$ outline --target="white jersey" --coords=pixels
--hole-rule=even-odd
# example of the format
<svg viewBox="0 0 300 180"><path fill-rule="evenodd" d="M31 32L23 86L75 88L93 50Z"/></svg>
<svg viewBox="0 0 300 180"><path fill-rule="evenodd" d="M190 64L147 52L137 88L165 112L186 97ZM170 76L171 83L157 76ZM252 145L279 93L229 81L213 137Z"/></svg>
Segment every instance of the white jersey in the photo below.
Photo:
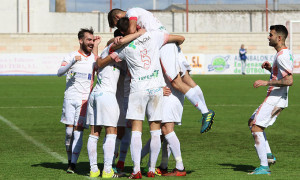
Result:
<svg viewBox="0 0 300 180"><path fill-rule="evenodd" d="M95 62L96 58L92 52L89 56L87 56L77 51L71 53L63 59L62 64L61 66L65 66L65 65L70 63L74 63L70 68L67 73L66 76L66 87L64 95L65 100L66 99L76 99L87 100L93 86L94 74ZM75 62L75 56L81 56L81 60Z"/></svg>
<svg viewBox="0 0 300 180"><path fill-rule="evenodd" d="M95 87L94 86L94 91L102 91L111 92L115 94L117 89L117 85L120 74L120 63L112 62L103 68L99 68L98 70L97 83ZM111 45L105 48L100 56L102 58L104 58L109 55L109 49Z"/></svg>
<svg viewBox="0 0 300 180"><path fill-rule="evenodd" d="M293 68L293 56L291 52L287 49L283 49L277 53L274 59L271 73L270 80L279 80L283 78L289 74L292 74ZM288 91L289 87L287 86L281 87L269 86L267 95L266 102L270 104L278 104L279 101L281 103L280 104L276 106L281 107L287 107L288 93Z"/></svg>
<svg viewBox="0 0 300 180"><path fill-rule="evenodd" d="M130 89L130 93L138 91L147 91L145 90L161 87L163 87L165 84L162 73L159 57L159 49L167 42L168 38L168 34L157 31L153 31L151 32L147 32L143 35L136 39L126 46L122 48L115 51L111 56L115 59L122 60L126 60L128 68L130 72L131 78Z"/></svg>
<svg viewBox="0 0 300 180"><path fill-rule="evenodd" d="M137 27L140 28L146 29L148 31L154 31L161 30L159 31L167 32L166 29L158 19L150 12L144 9L140 8L130 8L126 13L126 17L128 17L130 21L131 20L136 20L137 22Z"/></svg>

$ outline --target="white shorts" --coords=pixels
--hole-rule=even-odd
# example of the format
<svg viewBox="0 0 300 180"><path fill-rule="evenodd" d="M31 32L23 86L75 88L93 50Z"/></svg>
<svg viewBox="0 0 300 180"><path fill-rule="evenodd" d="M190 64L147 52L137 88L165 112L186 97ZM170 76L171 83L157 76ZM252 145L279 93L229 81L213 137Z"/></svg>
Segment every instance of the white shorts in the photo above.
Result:
<svg viewBox="0 0 300 180"><path fill-rule="evenodd" d="M277 115L272 115L274 111L274 109L279 106L276 106L272 105L266 102L263 102L255 111L252 115L250 119L253 119L253 124L266 128L269 126L274 125L272 124L276 121Z"/></svg>
<svg viewBox="0 0 300 180"><path fill-rule="evenodd" d="M162 119L162 110L163 92L162 88L156 88L154 89L150 89L146 91L142 91L130 93L129 98L128 108L127 112L126 119L133 120L142 120L142 122L145 118L145 114L146 114L148 121L161 121Z"/></svg>
<svg viewBox="0 0 300 180"><path fill-rule="evenodd" d="M186 71L191 71L191 68L189 64L186 59L181 50L176 44L172 43L168 43L161 47L160 52L160 56L161 60L162 68L168 79L170 81L174 80L178 75L180 72L181 76L184 76Z"/></svg>
<svg viewBox="0 0 300 180"><path fill-rule="evenodd" d="M172 94L169 96L164 96L163 99L163 114L162 123L174 122L175 124L180 125L181 125L182 116L183 110L184 99L184 95L180 93L176 96Z"/></svg>
<svg viewBox="0 0 300 180"><path fill-rule="evenodd" d="M88 101L87 123L88 125L107 126L113 127L117 127L119 118L120 111L119 108L116 98L115 94L110 92L103 92L99 91L97 92L93 91L90 95L89 102Z"/></svg>
<svg viewBox="0 0 300 180"><path fill-rule="evenodd" d="M85 126L86 118L87 104L87 100L78 100L64 99L62 112L61 121L59 121L67 125L71 125L81 127L88 128Z"/></svg>
<svg viewBox="0 0 300 180"><path fill-rule="evenodd" d="M179 51L178 55L178 59L180 67L181 76L184 76L187 71L190 72L192 70L191 67L188 62L180 48L181 47L178 47Z"/></svg>

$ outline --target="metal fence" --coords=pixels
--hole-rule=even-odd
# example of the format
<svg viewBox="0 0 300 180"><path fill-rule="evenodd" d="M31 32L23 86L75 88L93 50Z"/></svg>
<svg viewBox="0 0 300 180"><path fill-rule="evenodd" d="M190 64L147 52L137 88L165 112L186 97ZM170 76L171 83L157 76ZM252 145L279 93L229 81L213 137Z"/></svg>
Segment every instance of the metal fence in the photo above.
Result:
<svg viewBox="0 0 300 180"><path fill-rule="evenodd" d="M173 4L185 4L188 2L189 5L196 4L220 4L218 5L230 4L234 5L241 4L266 4L268 1L269 7L278 6L283 5L281 4L290 5L295 4L300 5L300 0L110 0L66 0L66 6L67 12L90 12L94 11L105 12L109 12L110 8L110 4L112 3L112 8L118 8L126 10L133 7L139 7L150 10L163 10L167 8ZM55 0L50 0L50 11L53 12L55 11Z"/></svg>

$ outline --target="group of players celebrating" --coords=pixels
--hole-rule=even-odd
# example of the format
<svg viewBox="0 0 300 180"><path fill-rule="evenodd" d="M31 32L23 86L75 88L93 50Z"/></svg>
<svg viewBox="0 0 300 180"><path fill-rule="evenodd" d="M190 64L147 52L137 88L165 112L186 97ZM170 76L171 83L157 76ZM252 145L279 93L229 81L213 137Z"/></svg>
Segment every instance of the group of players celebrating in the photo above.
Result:
<svg viewBox="0 0 300 180"><path fill-rule="evenodd" d="M173 127L181 124L184 96L202 113L202 121L201 133L209 131L213 123L215 112L207 108L202 90L189 75L190 67L179 46L186 39L182 36L169 34L159 20L150 12L140 8L132 8L127 11L115 8L108 13L108 21L111 28L117 27L113 38L108 42L106 47L98 58L98 46L102 39L98 36L93 36L93 29L81 29L78 34L80 49L65 57L58 71L58 75L67 74L66 85L61 122L66 125L66 133L65 144L69 162L67 172L74 173L76 164L82 147L83 130L89 126L91 130L88 140L87 146L90 165L90 177L97 177L101 174L97 164L97 143L103 126L106 134L103 141L104 165L102 172L102 178L108 178L119 177L123 175L125 158L129 144L133 163L133 171L129 177L131 179L142 179L141 166L141 159L149 152L148 168L146 173L146 177L165 176L186 176L186 172L181 155L180 144ZM142 149L142 125L146 115L148 121L151 138ZM169 173L168 166L169 151L173 154L177 166ZM156 162L162 146L162 160L160 166L156 168ZM97 71L97 83L93 89L94 75ZM117 155L119 155L118 164L113 166Z"/></svg>

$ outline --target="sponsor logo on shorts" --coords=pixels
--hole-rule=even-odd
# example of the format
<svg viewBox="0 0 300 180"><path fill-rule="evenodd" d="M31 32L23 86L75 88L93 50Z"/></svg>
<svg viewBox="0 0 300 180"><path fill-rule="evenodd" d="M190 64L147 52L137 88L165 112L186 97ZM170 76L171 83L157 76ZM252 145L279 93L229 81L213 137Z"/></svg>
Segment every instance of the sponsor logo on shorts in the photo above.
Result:
<svg viewBox="0 0 300 180"><path fill-rule="evenodd" d="M211 64L208 65L208 71L222 72L229 68L230 65L227 62L230 56L224 56L226 57L221 56L217 56L212 59Z"/></svg>
<svg viewBox="0 0 300 180"><path fill-rule="evenodd" d="M147 90L150 96L151 95L155 94L160 91L161 91L162 88L158 88L156 89L147 89Z"/></svg>
<svg viewBox="0 0 300 180"><path fill-rule="evenodd" d="M154 70L154 72L150 75L145 76L141 77L139 77L139 80L148 80L153 78L157 78L158 76L158 74L159 70Z"/></svg>

